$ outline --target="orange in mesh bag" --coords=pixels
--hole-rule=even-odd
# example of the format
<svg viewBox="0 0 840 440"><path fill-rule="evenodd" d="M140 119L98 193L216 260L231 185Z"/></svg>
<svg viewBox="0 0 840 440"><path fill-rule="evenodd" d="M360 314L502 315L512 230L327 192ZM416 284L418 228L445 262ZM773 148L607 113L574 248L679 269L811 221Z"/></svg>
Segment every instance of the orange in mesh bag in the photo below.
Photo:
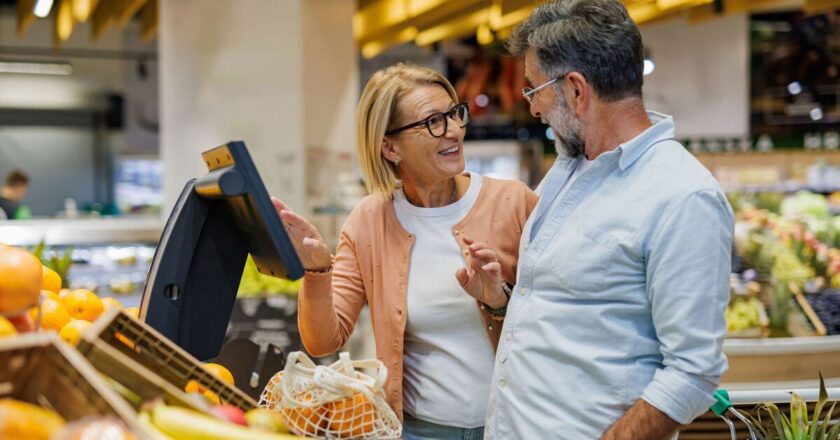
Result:
<svg viewBox="0 0 840 440"><path fill-rule="evenodd" d="M289 356L285 369L272 377L261 396L260 406L280 411L284 418L287 426L292 432L309 437L337 439L398 439L401 435L402 427L396 415L386 402L383 387L388 371L379 360L351 361L348 353L341 353L338 361L328 366L318 366L302 352L293 352ZM375 377L368 376L356 369L373 369Z"/></svg>

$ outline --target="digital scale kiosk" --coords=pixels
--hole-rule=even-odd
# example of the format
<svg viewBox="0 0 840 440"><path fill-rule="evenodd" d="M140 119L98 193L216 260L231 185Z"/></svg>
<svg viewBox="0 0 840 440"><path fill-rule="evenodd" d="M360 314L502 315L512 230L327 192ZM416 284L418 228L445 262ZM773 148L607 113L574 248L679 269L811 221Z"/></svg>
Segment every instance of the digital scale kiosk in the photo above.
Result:
<svg viewBox="0 0 840 440"><path fill-rule="evenodd" d="M189 181L181 193L166 224L154 256L141 301L140 318L198 359L205 360L216 357L220 352L247 257L249 252L261 273L281 278L296 279L303 276L303 267L279 218L244 143L234 141L201 154L209 172L205 175Z"/></svg>

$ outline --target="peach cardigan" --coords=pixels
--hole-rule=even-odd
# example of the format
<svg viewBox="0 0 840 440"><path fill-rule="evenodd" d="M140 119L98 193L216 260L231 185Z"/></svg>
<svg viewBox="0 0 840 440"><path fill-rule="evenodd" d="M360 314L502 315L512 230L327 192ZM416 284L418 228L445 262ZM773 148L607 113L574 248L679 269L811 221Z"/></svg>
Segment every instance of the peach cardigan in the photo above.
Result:
<svg viewBox="0 0 840 440"><path fill-rule="evenodd" d="M298 323L304 347L314 356L323 356L338 350L348 341L364 304L369 303L378 359L387 367L389 375L385 385L386 399L402 419L402 401L403 347L406 318L407 279L410 252L415 237L403 228L396 216L393 201L381 195L371 195L364 198L349 215L343 226L332 270L324 273L306 272L299 297ZM520 235L527 219L537 201L537 195L521 182L495 179L484 177L478 197L464 219L452 228L453 237L461 248L465 247L459 237L465 235L477 241L485 242L498 253L504 280L515 283ZM485 323L489 340L495 351L503 323L492 319L485 306L476 301ZM453 267L451 273L434 274L434 276L453 276L458 267Z"/></svg>

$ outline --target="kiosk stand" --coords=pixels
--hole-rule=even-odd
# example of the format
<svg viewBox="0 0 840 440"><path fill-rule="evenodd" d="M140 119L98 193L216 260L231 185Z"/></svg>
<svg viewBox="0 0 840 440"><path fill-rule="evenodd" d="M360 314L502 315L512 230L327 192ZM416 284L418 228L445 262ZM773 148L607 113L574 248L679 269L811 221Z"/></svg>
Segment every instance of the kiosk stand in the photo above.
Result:
<svg viewBox="0 0 840 440"><path fill-rule="evenodd" d="M249 252L261 273L294 280L303 276L303 268L278 216L251 158L243 142L234 141L203 153L202 157L208 168L208 174L189 181L181 193L166 224L152 263L143 294L140 310L140 318L197 358L203 360L216 357L220 352L247 257Z"/></svg>

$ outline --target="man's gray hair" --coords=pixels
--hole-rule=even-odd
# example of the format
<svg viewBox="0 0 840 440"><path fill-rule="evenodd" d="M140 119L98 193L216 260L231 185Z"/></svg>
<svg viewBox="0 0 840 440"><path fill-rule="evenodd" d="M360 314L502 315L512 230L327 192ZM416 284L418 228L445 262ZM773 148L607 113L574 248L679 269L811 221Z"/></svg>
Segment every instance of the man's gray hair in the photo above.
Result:
<svg viewBox="0 0 840 440"><path fill-rule="evenodd" d="M537 7L526 21L515 29L507 41L507 48L512 55L519 56L533 48L540 68L545 75L555 77L575 71L584 76L601 99L610 102L630 97L642 97L644 51L640 32L623 5L617 0L559 0L548 2Z"/></svg>

